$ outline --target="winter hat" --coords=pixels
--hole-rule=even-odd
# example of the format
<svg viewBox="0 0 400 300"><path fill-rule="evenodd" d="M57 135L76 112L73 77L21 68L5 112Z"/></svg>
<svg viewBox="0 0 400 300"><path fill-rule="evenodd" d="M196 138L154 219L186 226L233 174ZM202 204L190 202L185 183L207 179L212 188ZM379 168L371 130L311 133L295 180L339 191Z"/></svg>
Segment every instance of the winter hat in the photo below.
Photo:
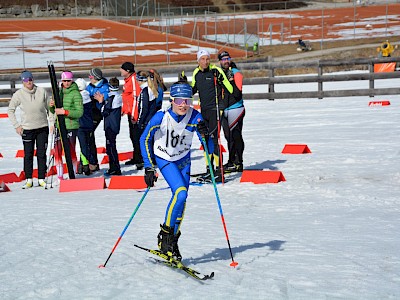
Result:
<svg viewBox="0 0 400 300"><path fill-rule="evenodd" d="M97 80L101 80L103 77L102 71L98 68L94 68L90 70L89 75L94 77Z"/></svg>
<svg viewBox="0 0 400 300"><path fill-rule="evenodd" d="M199 61L202 56L206 56L210 57L210 53L206 50L204 49L202 49L198 51L197 54L197 61Z"/></svg>
<svg viewBox="0 0 400 300"><path fill-rule="evenodd" d="M26 79L31 78L33 79L33 76L31 72L26 70L24 70L21 74L21 79L22 81Z"/></svg>
<svg viewBox="0 0 400 300"><path fill-rule="evenodd" d="M61 75L61 80L73 80L73 73L70 71L64 71Z"/></svg>
<svg viewBox="0 0 400 300"><path fill-rule="evenodd" d="M121 69L122 69L130 73L134 73L135 72L134 65L130 62L125 62L121 65Z"/></svg>
<svg viewBox="0 0 400 300"><path fill-rule="evenodd" d="M77 78L75 82L77 85L79 90L81 91L85 90L87 86L87 82L82 78L78 78L78 80Z"/></svg>
<svg viewBox="0 0 400 300"><path fill-rule="evenodd" d="M228 52L226 51L221 52L218 56L218 59L221 60L225 57L231 58L230 57L230 56Z"/></svg>
<svg viewBox="0 0 400 300"><path fill-rule="evenodd" d="M119 80L115 77L114 77L109 80L109 87L110 91L118 91L119 89Z"/></svg>
<svg viewBox="0 0 400 300"><path fill-rule="evenodd" d="M184 98L191 99L192 97L192 87L187 83L176 83L172 85L170 89L170 97L173 98Z"/></svg>

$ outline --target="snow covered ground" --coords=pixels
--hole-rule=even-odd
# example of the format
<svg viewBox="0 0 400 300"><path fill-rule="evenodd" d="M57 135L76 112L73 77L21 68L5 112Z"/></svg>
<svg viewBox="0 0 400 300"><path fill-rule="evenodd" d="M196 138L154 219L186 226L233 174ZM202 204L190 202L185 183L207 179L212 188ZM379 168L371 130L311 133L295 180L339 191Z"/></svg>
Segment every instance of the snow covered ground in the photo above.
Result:
<svg viewBox="0 0 400 300"><path fill-rule="evenodd" d="M46 190L38 187L28 190L21 190L22 183L8 184L12 192L0 193L0 299L228 299L369 299L400 299L400 217L400 126L400 95L370 98L364 97L263 101L246 101L245 129L245 169L281 170L287 181L273 184L240 183L240 175L229 175L235 179L218 188L234 258L240 264L235 269L229 266L231 260L214 191L211 185L190 187L180 246L186 264L205 273L215 272L215 279L203 282L197 281L183 273L153 262L149 254L132 246L136 244L155 248L157 235L170 194L162 177L148 194L105 268L99 269L99 265L104 263L143 194L134 190L104 190L84 192L59 193L57 187ZM22 171L22 158L14 158L17 150L23 148L8 119L0 119L0 151L4 157L0 159L0 174ZM305 143L313 153L300 155L281 155L284 144ZM193 173L204 171L204 159L196 139L193 154ZM131 150L125 119L117 143L120 152ZM392 102L389 107L368 107L368 101L384 100ZM96 133L99 147L104 145L104 132L99 128ZM144 174L123 165L123 174ZM385 85L398 86L398 79L386 81ZM1 107L0 113L5 113L7 108Z"/></svg>

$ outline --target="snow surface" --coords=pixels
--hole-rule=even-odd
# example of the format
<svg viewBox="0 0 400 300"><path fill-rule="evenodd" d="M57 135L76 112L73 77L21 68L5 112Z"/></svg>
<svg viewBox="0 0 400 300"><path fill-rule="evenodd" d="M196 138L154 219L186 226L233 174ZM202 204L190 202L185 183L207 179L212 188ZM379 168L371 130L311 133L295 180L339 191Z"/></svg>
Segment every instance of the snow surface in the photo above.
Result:
<svg viewBox="0 0 400 300"><path fill-rule="evenodd" d="M273 184L240 183L240 174L228 175L234 180L217 186L234 258L240 264L235 268L229 266L231 259L213 187L209 185L190 187L180 245L184 263L204 273L215 272L215 279L203 282L197 281L183 273L155 263L147 252L134 248L134 244L155 248L157 235L170 195L162 175L155 186L147 195L129 227L105 268L98 268L107 258L142 196L144 191L126 190L105 190L82 192L59 193L57 185L47 190L37 187L27 190L21 190L22 183L8 184L12 192L0 193L0 299L331 299L400 299L400 217L400 150L399 145L400 95L370 98L364 97L262 101L246 101L244 136L246 146L244 158L245 169L281 170L287 181ZM22 158L14 158L17 149L22 149L22 143L7 119L0 119L1 145L0 174L22 171ZM199 142L195 140L192 155L194 173L205 171L205 164ZM312 154L286 155L281 153L284 144L307 144ZM132 151L125 119L117 143L119 152ZM368 102L388 99L392 105L384 107L369 107ZM143 175L141 171L122 165L124 175ZM104 146L104 134L101 127L96 132L98 146ZM384 81L391 86L398 86L398 79ZM0 113L7 112L2 106Z"/></svg>

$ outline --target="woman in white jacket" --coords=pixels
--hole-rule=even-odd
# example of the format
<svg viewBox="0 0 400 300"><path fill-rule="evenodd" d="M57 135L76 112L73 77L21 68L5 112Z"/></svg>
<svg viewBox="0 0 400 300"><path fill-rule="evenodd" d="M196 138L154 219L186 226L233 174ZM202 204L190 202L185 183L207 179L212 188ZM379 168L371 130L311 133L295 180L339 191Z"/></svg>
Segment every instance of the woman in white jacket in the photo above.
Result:
<svg viewBox="0 0 400 300"><path fill-rule="evenodd" d="M31 188L33 185L32 179L33 167L33 160L35 144L36 142L36 152L38 168L38 182L39 186L46 187L45 179L46 175L46 153L48 141L49 127L49 122L54 126L54 116L49 112L48 103L48 97L45 89L41 87L36 86L33 81L33 76L31 72L25 70L21 74L21 78L23 86L21 89L15 92L10 101L8 109L8 116L12 124L16 131L22 138L24 149L24 169L26 181L22 189ZM15 112L18 107L21 111L20 116L20 121L17 120Z"/></svg>

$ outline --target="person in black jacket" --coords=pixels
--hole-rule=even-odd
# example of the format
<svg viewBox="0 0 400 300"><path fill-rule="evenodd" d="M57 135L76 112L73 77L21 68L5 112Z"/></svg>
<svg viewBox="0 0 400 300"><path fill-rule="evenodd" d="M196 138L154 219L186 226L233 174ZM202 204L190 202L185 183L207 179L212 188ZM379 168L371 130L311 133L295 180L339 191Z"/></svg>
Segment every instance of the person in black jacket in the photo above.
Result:
<svg viewBox="0 0 400 300"><path fill-rule="evenodd" d="M244 103L242 95L243 75L232 60L228 52L223 50L218 56L221 68L223 69L233 87L233 93L226 93L227 104L224 113L223 126L225 137L228 143L229 159L223 168L225 173L238 172L243 172L243 162L244 142L242 134L243 122L245 111Z"/></svg>
<svg viewBox="0 0 400 300"><path fill-rule="evenodd" d="M233 88L222 69L210 63L210 53L202 48L197 54L198 67L194 70L191 84L194 95L197 91L199 94L201 111L202 115L211 137L214 145L211 162L215 167L215 179L218 183L222 181L222 177L219 166L222 161L222 156L220 156L220 146L218 142L220 132L221 120L223 117L223 112L226 107L226 100L223 96L223 89L226 89L229 93L233 93ZM208 173L203 179L207 181L212 176Z"/></svg>
<svg viewBox="0 0 400 300"><path fill-rule="evenodd" d="M109 158L109 169L103 174L107 176L117 175L121 175L121 171L119 162L118 153L116 146L116 138L120 131L121 116L122 104L122 97L119 91L119 80L115 77L110 79L109 84L109 91L107 100L104 100L104 95L100 93L96 94L94 97L101 105L102 103L101 112L104 119L104 128L106 139L106 152Z"/></svg>

